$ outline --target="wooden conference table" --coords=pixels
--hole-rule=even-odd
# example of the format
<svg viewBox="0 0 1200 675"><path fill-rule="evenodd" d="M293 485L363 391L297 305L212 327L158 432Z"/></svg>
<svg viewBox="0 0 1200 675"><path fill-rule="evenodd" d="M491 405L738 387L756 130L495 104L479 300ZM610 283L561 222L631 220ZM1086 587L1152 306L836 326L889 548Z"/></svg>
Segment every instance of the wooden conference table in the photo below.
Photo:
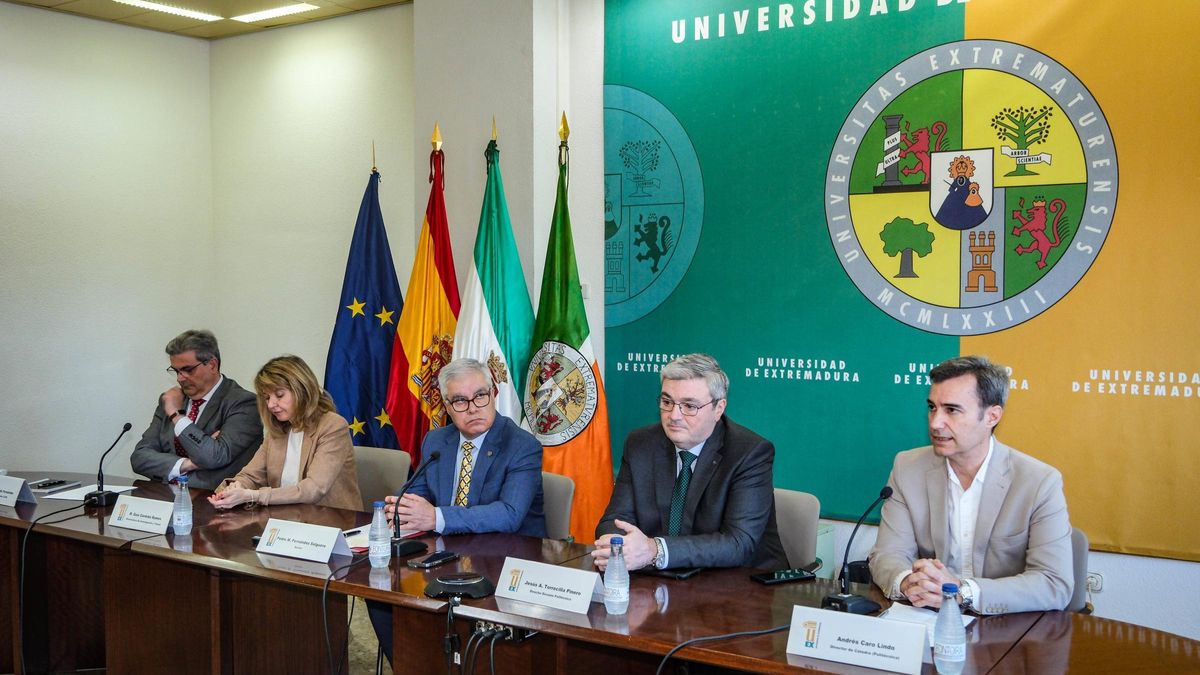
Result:
<svg viewBox="0 0 1200 675"><path fill-rule="evenodd" d="M311 673L328 671L320 593L328 575L350 560L321 564L257 554L250 540L273 517L347 528L368 523L369 514L300 505L217 511L208 504L205 491L193 491L195 525L191 536L156 535L106 526L109 509L80 508L37 523L26 552L25 639L30 673L106 667L111 673ZM750 580L746 569L708 570L686 581L634 575L627 615L609 617L600 603L583 616L490 597L466 601L454 611L461 646L477 620L537 631L525 642L496 644L496 669L504 673L653 673L663 655L680 641L705 635L768 628L789 622L793 604L816 606L833 585L823 581L765 587ZM1200 642L1139 626L1063 612L1036 612L980 618L969 630L967 673L1200 672ZM460 561L423 573L394 560L388 571L372 570L365 563L338 574L328 588L329 629L337 653L345 638L348 594L393 604L397 673L443 673L447 602L422 595L427 582L450 571L475 571L497 581L506 556L590 569L585 545L511 535L425 537L428 545L462 553ZM5 562L0 599L0 672L14 672L20 663L17 639L20 547L24 531L34 519L79 503L42 498L39 504L0 508L0 555ZM787 632L693 646L678 654L683 660L754 672L878 672L786 654ZM169 487L139 480L134 496L170 500ZM86 474L12 473L24 477L68 477L88 483Z"/></svg>

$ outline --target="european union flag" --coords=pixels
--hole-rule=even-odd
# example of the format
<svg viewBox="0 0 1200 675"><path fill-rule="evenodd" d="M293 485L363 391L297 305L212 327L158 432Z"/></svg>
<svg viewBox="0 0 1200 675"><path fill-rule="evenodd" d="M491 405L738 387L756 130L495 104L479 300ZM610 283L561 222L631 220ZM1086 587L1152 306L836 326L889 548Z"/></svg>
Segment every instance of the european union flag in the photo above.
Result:
<svg viewBox="0 0 1200 675"><path fill-rule="evenodd" d="M379 172L373 170L361 203L350 248L342 291L326 365L325 387L332 396L340 414L350 422L353 444L398 449L397 436L385 409L392 349L403 303L378 199Z"/></svg>

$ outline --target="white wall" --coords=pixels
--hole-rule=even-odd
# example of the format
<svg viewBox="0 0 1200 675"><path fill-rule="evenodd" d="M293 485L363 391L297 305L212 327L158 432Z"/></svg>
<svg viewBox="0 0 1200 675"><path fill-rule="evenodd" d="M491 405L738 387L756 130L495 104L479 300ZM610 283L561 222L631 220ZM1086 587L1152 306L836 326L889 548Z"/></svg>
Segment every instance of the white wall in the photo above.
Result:
<svg viewBox="0 0 1200 675"><path fill-rule="evenodd" d="M211 55L214 254L220 269L213 329L222 341L226 370L248 388L259 365L282 352L300 355L322 378L340 295L351 237L372 164L372 140L381 177L380 202L402 291L414 256L412 212L414 178L412 173L413 37L412 6L395 6L213 42Z"/></svg>
<svg viewBox="0 0 1200 675"><path fill-rule="evenodd" d="M110 468L128 470L128 452L151 416L157 393L172 385L163 348L167 340L186 327L209 324L214 318L212 259L212 167L209 116L208 42L0 2L0 323L3 333L0 363L0 463L9 468L90 469L127 420L135 426L109 460Z"/></svg>
<svg viewBox="0 0 1200 675"><path fill-rule="evenodd" d="M414 170L418 187L412 220L420 226L428 194L428 141L436 121L445 141L447 175L445 198L456 268L460 283L470 265L486 173L483 152L490 138L492 115L496 117L503 175L514 234L536 312L557 180L558 122L565 109L572 129L570 203L576 251L582 282L589 291L585 303L597 358L603 359L602 227L603 173L602 77L603 3L597 0L514 0L486 3L463 0L415 0L415 51Z"/></svg>

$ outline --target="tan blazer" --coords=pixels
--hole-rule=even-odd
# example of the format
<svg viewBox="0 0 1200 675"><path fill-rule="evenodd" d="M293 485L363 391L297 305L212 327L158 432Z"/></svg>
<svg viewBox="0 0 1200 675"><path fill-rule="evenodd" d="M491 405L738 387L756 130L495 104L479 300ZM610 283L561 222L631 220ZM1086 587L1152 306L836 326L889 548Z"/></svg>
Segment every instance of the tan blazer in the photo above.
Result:
<svg viewBox="0 0 1200 675"><path fill-rule="evenodd" d="M301 449L298 484L286 487L279 487L287 450L287 436L268 435L253 457L240 473L225 482L249 489L258 489L258 502L264 505L277 504L306 503L352 510L361 510L362 502L358 484L354 451L347 422L335 412L327 412L320 420L316 428L305 431Z"/></svg>
<svg viewBox="0 0 1200 675"><path fill-rule="evenodd" d="M1064 609L1071 598L1073 586L1072 529L1069 520L1061 473L1048 465L996 441L987 473L977 519L972 559L980 595L974 610L985 614ZM869 556L872 578L888 592L888 585L918 558L948 559L949 530L946 510L948 490L947 463L928 446L897 454L888 484L895 492L884 504L877 541Z"/></svg>

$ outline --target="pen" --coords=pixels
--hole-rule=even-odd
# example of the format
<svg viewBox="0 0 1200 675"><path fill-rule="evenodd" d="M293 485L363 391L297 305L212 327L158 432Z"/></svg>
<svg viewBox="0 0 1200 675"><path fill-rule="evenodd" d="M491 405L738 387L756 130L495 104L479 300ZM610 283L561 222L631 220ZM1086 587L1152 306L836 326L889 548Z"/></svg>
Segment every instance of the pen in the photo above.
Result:
<svg viewBox="0 0 1200 675"><path fill-rule="evenodd" d="M353 536L362 533L362 528L346 531L342 534L347 537Z"/></svg>

